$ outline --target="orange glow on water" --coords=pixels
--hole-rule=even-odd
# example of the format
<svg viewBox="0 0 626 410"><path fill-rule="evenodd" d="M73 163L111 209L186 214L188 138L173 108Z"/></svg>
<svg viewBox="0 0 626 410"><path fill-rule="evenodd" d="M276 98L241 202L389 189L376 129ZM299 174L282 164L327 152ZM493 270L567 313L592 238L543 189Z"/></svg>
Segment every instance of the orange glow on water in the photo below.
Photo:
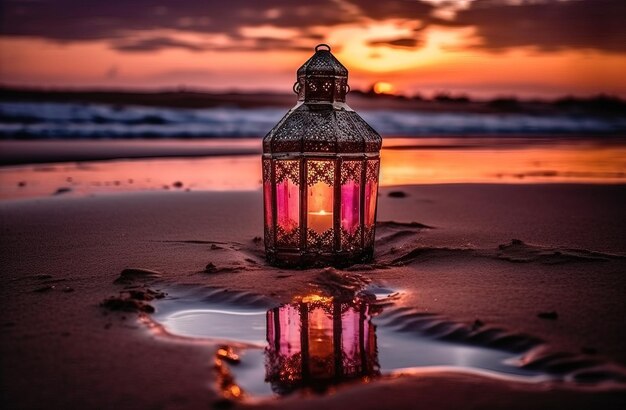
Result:
<svg viewBox="0 0 626 410"><path fill-rule="evenodd" d="M240 397L242 393L242 391L240 387L236 385L232 385L229 389L229 395L236 398Z"/></svg>
<svg viewBox="0 0 626 410"><path fill-rule="evenodd" d="M329 297L313 294L309 295L307 295L303 297L297 297L293 300L304 302L302 303L320 303L325 304L330 302L334 299L331 297Z"/></svg>
<svg viewBox="0 0 626 410"><path fill-rule="evenodd" d="M520 139L441 138L411 139L386 139L381 154L380 182L382 187L407 184L468 183L626 183L626 143L599 144L589 141L557 141L539 144ZM183 194L187 191L215 190L219 191L256 190L261 188L261 167L258 155L225 157L125 160L15 166L0 167L0 199L27 198L58 195L67 196L80 196L145 191L177 191ZM246 140L239 143L253 147L258 146L258 140Z"/></svg>

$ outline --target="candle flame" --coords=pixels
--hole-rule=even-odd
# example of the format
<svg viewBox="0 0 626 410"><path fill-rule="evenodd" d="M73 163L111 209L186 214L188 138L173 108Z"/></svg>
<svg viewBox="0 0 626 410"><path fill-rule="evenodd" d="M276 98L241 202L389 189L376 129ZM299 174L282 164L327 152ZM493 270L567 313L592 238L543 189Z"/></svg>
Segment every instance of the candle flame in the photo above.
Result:
<svg viewBox="0 0 626 410"><path fill-rule="evenodd" d="M309 212L309 214L314 215L321 215L323 216L328 215L332 215L332 212L328 212L322 209L323 210L317 211L313 211Z"/></svg>
<svg viewBox="0 0 626 410"><path fill-rule="evenodd" d="M379 94L392 94L394 91L394 87L391 83L379 81L380 82L377 82L373 85L373 89L374 93Z"/></svg>

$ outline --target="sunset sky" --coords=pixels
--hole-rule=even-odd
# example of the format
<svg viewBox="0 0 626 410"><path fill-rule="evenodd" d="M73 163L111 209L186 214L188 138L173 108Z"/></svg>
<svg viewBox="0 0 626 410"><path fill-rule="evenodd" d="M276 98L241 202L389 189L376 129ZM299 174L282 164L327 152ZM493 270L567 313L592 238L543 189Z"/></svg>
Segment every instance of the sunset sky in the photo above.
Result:
<svg viewBox="0 0 626 410"><path fill-rule="evenodd" d="M291 89L297 68L311 55L316 44L329 43L336 55L349 69L352 88L366 89L376 82L387 82L386 90L401 93L430 95L435 92L466 93L476 97L507 95L550 97L571 94L580 96L605 93L626 97L626 0L227 0L0 0L0 82L5 85L18 85L83 88L89 87L157 89L183 86L208 90L273 91L286 92Z"/></svg>

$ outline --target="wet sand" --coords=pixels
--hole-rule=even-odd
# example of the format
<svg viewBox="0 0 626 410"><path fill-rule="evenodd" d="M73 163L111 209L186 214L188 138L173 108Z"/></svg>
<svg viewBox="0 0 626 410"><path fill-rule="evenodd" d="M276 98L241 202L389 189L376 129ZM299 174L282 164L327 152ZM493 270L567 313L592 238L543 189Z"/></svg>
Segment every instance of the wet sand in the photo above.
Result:
<svg viewBox="0 0 626 410"><path fill-rule="evenodd" d="M195 190L231 191L260 189L259 139L201 141L164 140L26 141L0 141L0 176L0 199L48 197L52 195L75 196L170 190ZM381 152L382 164L380 179L381 186L459 183L561 183L626 184L626 142L618 137L612 139L537 137L510 137L490 137L386 138Z"/></svg>
<svg viewBox="0 0 626 410"><path fill-rule="evenodd" d="M289 271L267 267L262 260L262 229L259 191L199 192L191 191L76 197L61 196L0 202L3 266L1 343L2 365L2 400L4 408L205 408L246 404L224 403L215 389L214 357L218 345L170 338L146 326L137 306L159 306L157 300L141 300L130 312L102 308L101 302L117 296L130 284L117 280L124 269L137 268L155 272L131 275L131 284L161 292L184 284L200 288L208 286L250 293L284 302L319 288L323 270ZM625 185L546 184L446 184L381 188L377 265L340 273L387 284L403 293L394 305L437 315L470 327L477 319L483 324L542 339L553 352L566 352L623 368L626 364L624 340L626 247ZM622 408L626 400L626 389L617 376L592 385L566 382L527 384L473 375L423 370L411 375L354 386L340 387L334 394L304 398L299 395L261 404L259 408L383 408L414 408L417 402L427 408ZM402 191L407 195L390 197L390 191Z"/></svg>

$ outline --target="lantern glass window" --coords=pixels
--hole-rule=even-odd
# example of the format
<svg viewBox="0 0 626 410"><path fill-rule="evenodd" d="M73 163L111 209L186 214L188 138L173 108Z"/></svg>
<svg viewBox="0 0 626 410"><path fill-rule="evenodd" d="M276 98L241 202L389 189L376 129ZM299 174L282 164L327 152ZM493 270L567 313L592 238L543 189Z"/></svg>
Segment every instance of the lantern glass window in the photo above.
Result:
<svg viewBox="0 0 626 410"><path fill-rule="evenodd" d="M361 246L361 233L362 229L361 216L361 198L363 161L357 160L344 160L341 165L341 201L340 205L341 217L341 246L342 250L351 251Z"/></svg>
<svg viewBox="0 0 626 410"><path fill-rule="evenodd" d="M275 161L275 173L276 177L275 190L277 246L281 246L297 248L300 244L300 193L299 183L300 177L300 170L299 161L295 160Z"/></svg>

